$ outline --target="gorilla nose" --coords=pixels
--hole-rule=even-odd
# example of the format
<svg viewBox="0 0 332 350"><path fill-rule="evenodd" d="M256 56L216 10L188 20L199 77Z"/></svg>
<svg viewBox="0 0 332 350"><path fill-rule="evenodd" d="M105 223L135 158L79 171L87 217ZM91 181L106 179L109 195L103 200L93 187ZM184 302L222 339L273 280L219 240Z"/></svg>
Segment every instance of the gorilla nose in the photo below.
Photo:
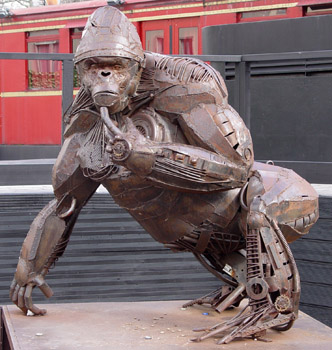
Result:
<svg viewBox="0 0 332 350"><path fill-rule="evenodd" d="M119 97L118 94L107 91L104 91L94 94L93 99L96 105L102 106L109 107L113 105L117 102Z"/></svg>
<svg viewBox="0 0 332 350"><path fill-rule="evenodd" d="M103 78L104 77L111 76L111 72L109 71L101 71L100 74Z"/></svg>

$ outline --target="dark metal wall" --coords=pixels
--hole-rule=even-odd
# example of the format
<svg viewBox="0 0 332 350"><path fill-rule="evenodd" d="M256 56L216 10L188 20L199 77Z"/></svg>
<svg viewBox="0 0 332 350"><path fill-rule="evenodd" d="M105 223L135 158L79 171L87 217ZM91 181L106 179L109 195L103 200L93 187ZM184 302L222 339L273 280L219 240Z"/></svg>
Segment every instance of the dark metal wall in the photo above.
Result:
<svg viewBox="0 0 332 350"><path fill-rule="evenodd" d="M203 54L226 55L233 55L269 53L306 51L328 50L332 50L332 44L331 35L332 31L332 15L318 16L257 22L232 24L211 26L203 28Z"/></svg>
<svg viewBox="0 0 332 350"><path fill-rule="evenodd" d="M56 158L60 150L61 146L59 145L0 145L0 160L7 160L30 159L43 159Z"/></svg>
<svg viewBox="0 0 332 350"><path fill-rule="evenodd" d="M332 109L332 100L331 96L332 86L332 75L327 74L323 76L277 76L255 77L251 79L251 108L250 129L253 140L255 156L256 160L273 160L277 165L291 168L312 183L332 183L332 159L331 155L332 147L331 133L332 129L332 118L330 117ZM232 82L227 82L232 95Z"/></svg>
<svg viewBox="0 0 332 350"><path fill-rule="evenodd" d="M220 286L219 281L202 267L197 262L190 253L172 253L154 240L122 209L115 205L111 197L105 194L96 194L84 209L73 232L71 240L64 255L58 262L54 270L50 271L47 279L55 294L50 300L46 300L39 291L35 290L35 301L46 303L51 302L133 301L154 300L191 299L207 293ZM331 271L332 239L328 229L332 226L332 198L320 198L321 217L308 236L293 243L292 248L297 261L302 279L301 310L332 327L332 300L331 296L332 280ZM51 195L21 195L11 196L1 195L0 200L0 305L9 303L8 293L10 283L14 274L21 245L32 221L39 211L52 197Z"/></svg>
<svg viewBox="0 0 332 350"><path fill-rule="evenodd" d="M331 153L332 147L332 140L330 136L332 128L332 118L330 118L332 107L331 93L332 89L332 59L313 59L289 62L288 66L275 65L274 61L259 66L252 64L252 73L250 81L250 93L251 107L250 128L254 143L255 158L259 160L274 160L278 165L290 167L311 182L320 183L331 183L332 163ZM225 25L208 27L203 29L203 46L204 54L222 55L273 53L318 50L332 50L332 15L306 18ZM234 93L234 84L231 65L226 65L226 83L229 89L230 102L232 105Z"/></svg>
<svg viewBox="0 0 332 350"><path fill-rule="evenodd" d="M294 254L301 277L301 286L302 292L301 296L300 309L315 318L332 327L332 296L331 292L332 284L332 237L331 233L332 223L332 197L319 197L320 217L318 221L308 235L298 240L291 244L291 248Z"/></svg>

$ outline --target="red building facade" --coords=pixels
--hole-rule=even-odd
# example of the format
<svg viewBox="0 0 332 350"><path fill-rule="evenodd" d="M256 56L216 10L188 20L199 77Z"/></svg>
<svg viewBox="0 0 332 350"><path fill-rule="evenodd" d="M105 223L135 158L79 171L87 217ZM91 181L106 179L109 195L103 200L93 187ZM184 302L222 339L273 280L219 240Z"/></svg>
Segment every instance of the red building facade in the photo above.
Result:
<svg viewBox="0 0 332 350"><path fill-rule="evenodd" d="M251 21L274 20L332 13L332 1L312 1L258 0L246 1L242 0L200 1L172 0L162 1L142 0L128 0L121 5L117 5L130 19L136 27L141 38L144 49L167 54L202 54L201 32L203 27L219 24L239 23ZM0 145L56 145L61 143L61 63L53 61L0 60ZM0 19L0 52L67 53L75 52L88 17L96 8L106 5L106 0L93 1L20 10L15 10L10 17ZM75 73L74 84L78 87L78 79Z"/></svg>

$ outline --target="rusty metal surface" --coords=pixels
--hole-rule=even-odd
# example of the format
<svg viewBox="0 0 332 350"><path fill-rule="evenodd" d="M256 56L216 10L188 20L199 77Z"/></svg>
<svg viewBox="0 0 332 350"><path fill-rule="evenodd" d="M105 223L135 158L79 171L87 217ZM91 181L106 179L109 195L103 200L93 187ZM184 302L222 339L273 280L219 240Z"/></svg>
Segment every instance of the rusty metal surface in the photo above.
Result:
<svg viewBox="0 0 332 350"><path fill-rule="evenodd" d="M16 273L11 286L10 297L24 313L30 311L37 315L44 315L46 311L35 306L32 301L32 290L37 285L47 298L53 293L45 280L48 271L63 254L80 211L102 183L118 205L126 209L153 238L176 252L191 251L199 262L223 282L226 286L193 301L189 305L209 304L221 312L247 298L247 308L227 322L202 328L197 342L222 334L219 344L228 343L237 338L255 337L263 339L268 329L289 330L298 316L300 293L299 274L289 244L307 233L318 218L318 195L309 183L292 171L272 165L254 162L253 146L250 133L240 116L228 103L228 93L221 75L207 64L194 58L172 57L142 51L135 28L119 10L107 6L99 9L90 17L76 55L76 62L82 85L70 112L66 115L67 125L64 142L53 171L53 183L55 198L41 211L32 224L22 248Z"/></svg>
<svg viewBox="0 0 332 350"><path fill-rule="evenodd" d="M79 349L83 350L100 349L157 349L161 350L186 349L227 349L232 350L240 347L250 350L258 349L285 350L329 350L332 342L332 329L315 320L301 312L297 323L289 332L281 334L272 330L268 332L268 337L274 342L268 343L245 338L241 343L235 342L224 346L216 345L216 339L210 339L200 344L190 341L194 334L192 330L193 322L198 326L203 327L230 318L236 314L236 310L227 311L221 316L206 307L198 306L181 310L182 301L170 302L159 302L62 304L48 305L49 314L44 317L26 317L13 306L4 306L5 319L9 329L9 336L15 346L13 350L54 350L58 349L65 350Z"/></svg>

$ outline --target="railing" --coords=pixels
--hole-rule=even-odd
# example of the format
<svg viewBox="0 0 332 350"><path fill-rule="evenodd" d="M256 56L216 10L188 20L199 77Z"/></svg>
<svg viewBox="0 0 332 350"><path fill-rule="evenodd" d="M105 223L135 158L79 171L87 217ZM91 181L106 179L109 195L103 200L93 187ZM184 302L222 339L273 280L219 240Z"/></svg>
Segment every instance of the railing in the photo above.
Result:
<svg viewBox="0 0 332 350"><path fill-rule="evenodd" d="M308 75L332 72L332 50L327 50L323 51L292 52L282 53L257 54L235 55L197 55L193 57L210 62L221 74L225 80L235 80L233 107L238 111L241 117L250 129L251 109L250 107L251 103L250 93L251 95L250 82L251 78L258 77L265 77L275 75L284 75L288 74L297 75L301 74Z"/></svg>
<svg viewBox="0 0 332 350"><path fill-rule="evenodd" d="M0 53L0 59L13 60L47 60L62 61L62 114L64 115L65 112L71 104L73 99L73 87L74 71L73 54L49 53L37 53L39 54L31 53ZM62 122L62 130L64 130L63 120Z"/></svg>
<svg viewBox="0 0 332 350"><path fill-rule="evenodd" d="M324 51L295 52L285 53L258 54L236 55L199 55L191 56L202 60L210 62L221 74L226 80L234 80L235 84L233 95L233 107L237 110L248 127L250 128L250 81L251 77L260 76L290 74L313 74L319 72L332 72L332 50ZM54 60L62 62L62 110L63 114L71 104L73 96L73 75L74 73L73 54L50 54L46 53L42 54L26 53L0 53L0 59L47 60Z"/></svg>

